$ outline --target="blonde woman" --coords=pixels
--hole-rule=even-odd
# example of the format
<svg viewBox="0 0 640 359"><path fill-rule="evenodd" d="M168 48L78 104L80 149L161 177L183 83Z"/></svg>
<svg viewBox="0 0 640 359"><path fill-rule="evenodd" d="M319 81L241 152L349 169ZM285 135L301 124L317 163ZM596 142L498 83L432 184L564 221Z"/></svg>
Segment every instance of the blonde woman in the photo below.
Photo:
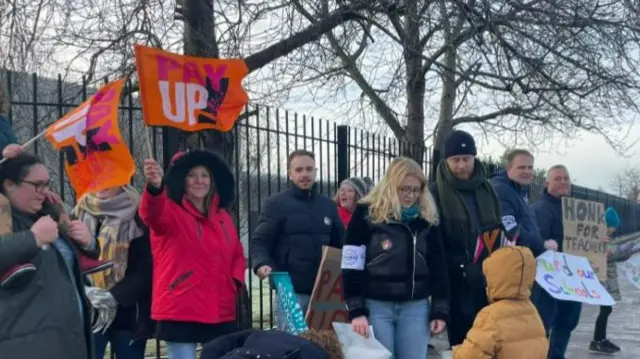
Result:
<svg viewBox="0 0 640 359"><path fill-rule="evenodd" d="M449 287L445 257L438 224L438 215L434 200L427 188L427 184L422 168L410 158L397 158L392 161L382 181L359 203L352 216L342 254L342 269L345 300L354 332L368 337L370 324L375 336L393 355L394 359L425 359L427 355L430 333L437 334L443 332L448 315L448 297Z"/></svg>

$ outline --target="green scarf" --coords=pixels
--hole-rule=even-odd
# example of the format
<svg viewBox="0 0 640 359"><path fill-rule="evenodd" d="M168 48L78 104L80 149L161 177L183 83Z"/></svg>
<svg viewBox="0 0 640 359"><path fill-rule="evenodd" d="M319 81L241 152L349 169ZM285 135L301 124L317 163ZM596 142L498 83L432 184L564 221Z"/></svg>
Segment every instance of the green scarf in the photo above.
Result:
<svg viewBox="0 0 640 359"><path fill-rule="evenodd" d="M486 178L484 167L481 162L476 159L472 176L469 180L460 180L453 175L444 160L438 166L436 176L441 214L441 221L447 240L452 241L453 246L464 250L467 259L472 259L475 249L478 233L474 233L469 215L469 211L462 196L459 191L473 191L477 202L481 228L492 228L502 223L498 198L493 188Z"/></svg>

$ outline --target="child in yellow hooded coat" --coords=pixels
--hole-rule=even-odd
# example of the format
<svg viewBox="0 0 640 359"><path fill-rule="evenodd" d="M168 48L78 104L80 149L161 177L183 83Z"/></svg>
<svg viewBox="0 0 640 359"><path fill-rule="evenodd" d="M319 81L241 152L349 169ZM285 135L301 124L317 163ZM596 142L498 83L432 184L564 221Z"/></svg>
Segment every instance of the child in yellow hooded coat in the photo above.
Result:
<svg viewBox="0 0 640 359"><path fill-rule="evenodd" d="M494 252L483 264L483 270L487 284L487 293L490 304L479 312L470 331L462 344L453 348L453 359L546 359L549 345L545 330L536 308L530 300L531 290L536 274L536 261L531 251L524 247L505 247Z"/></svg>

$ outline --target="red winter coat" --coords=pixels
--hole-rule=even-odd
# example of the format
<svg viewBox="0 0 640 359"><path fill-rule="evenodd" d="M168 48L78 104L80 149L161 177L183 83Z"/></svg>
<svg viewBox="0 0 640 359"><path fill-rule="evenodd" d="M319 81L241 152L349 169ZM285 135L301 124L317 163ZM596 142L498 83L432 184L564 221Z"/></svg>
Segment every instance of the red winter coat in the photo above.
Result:
<svg viewBox="0 0 640 359"><path fill-rule="evenodd" d="M227 212L218 206L218 195L211 201L208 218L200 212L185 198L180 205L169 198L165 190L155 196L146 189L142 196L139 212L143 220L149 227L154 266L152 316L153 320L163 320L193 322L212 324L234 321L236 317L236 297L239 285L233 281L243 284L246 265L242 246L231 218Z"/></svg>

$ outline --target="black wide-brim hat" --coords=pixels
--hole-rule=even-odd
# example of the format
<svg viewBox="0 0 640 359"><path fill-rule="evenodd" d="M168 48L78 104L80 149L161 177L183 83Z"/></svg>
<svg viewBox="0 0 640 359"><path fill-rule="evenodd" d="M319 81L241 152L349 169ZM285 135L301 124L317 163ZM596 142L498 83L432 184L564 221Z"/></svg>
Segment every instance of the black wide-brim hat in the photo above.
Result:
<svg viewBox="0 0 640 359"><path fill-rule="evenodd" d="M235 181L232 172L223 157L216 153L205 150L195 150L176 154L164 178L168 197L180 205L185 194L185 179L190 170L198 166L203 166L208 169L212 176L219 199L219 208L226 208L235 198Z"/></svg>

